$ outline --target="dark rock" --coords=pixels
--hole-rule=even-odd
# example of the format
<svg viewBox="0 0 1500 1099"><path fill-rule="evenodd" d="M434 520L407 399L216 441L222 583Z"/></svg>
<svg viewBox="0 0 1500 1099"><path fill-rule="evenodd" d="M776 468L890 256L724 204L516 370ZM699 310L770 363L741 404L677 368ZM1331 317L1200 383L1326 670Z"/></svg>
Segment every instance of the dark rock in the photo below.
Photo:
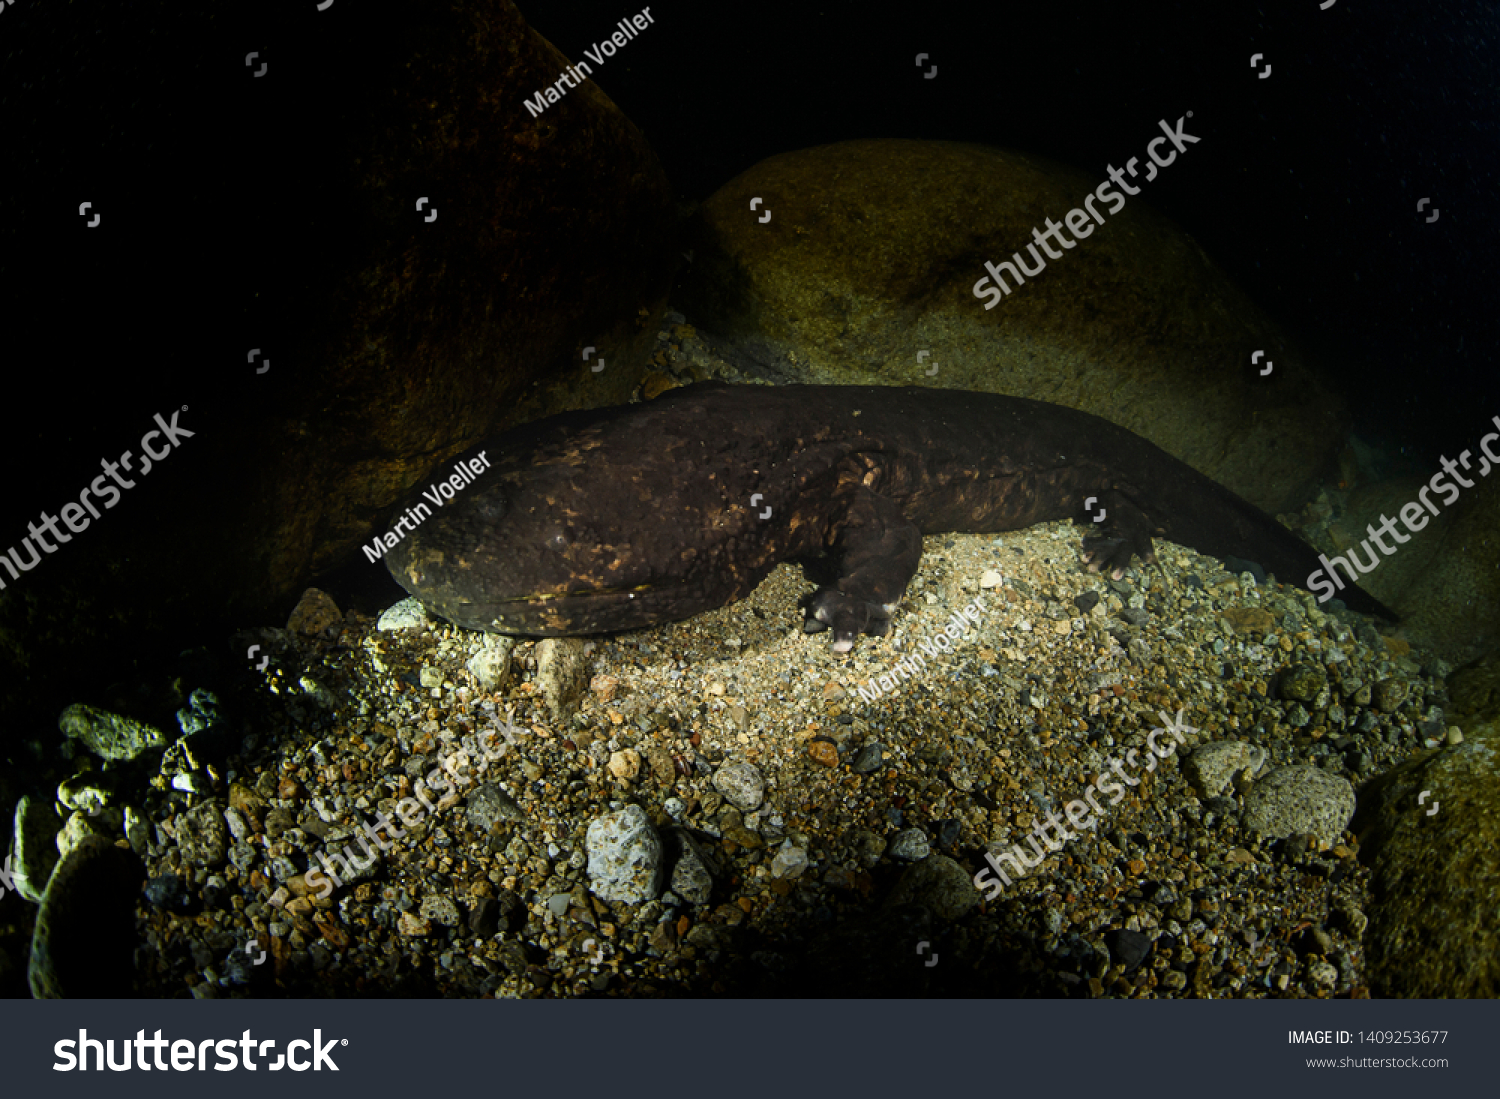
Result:
<svg viewBox="0 0 1500 1099"><path fill-rule="evenodd" d="M709 858L703 848L693 836L685 830L679 829L673 834L680 847L680 853L672 871L669 888L688 903L702 906L710 902L714 881Z"/></svg>
<svg viewBox="0 0 1500 1099"><path fill-rule="evenodd" d="M525 820L525 814L517 802L496 784L484 784L474 789L467 801L466 814L469 824L483 834L488 834L499 822Z"/></svg>
<svg viewBox="0 0 1500 1099"><path fill-rule="evenodd" d="M1281 672L1278 682L1278 689L1282 698L1310 704L1315 702L1320 694L1326 689L1326 677L1320 668L1307 664L1292 664Z"/></svg>
<svg viewBox="0 0 1500 1099"><path fill-rule="evenodd" d="M883 764L883 746L876 740L865 745L859 750L850 766L851 770L859 774L869 774L879 769Z"/></svg>
<svg viewBox="0 0 1500 1099"><path fill-rule="evenodd" d="M493 937L499 930L500 918L499 903L492 898L480 896L472 902L467 920L467 927L474 936L487 939Z"/></svg>
<svg viewBox="0 0 1500 1099"><path fill-rule="evenodd" d="M946 818L938 824L938 842L941 847L948 849L953 848L959 841L962 829L961 822L954 818Z"/></svg>
<svg viewBox="0 0 1500 1099"><path fill-rule="evenodd" d="M48 885L34 929L28 979L34 998L92 998L128 996L132 993L135 945L135 906L144 872L143 863L127 848L119 848L99 836L85 836L59 864Z"/></svg>
<svg viewBox="0 0 1500 1099"><path fill-rule="evenodd" d="M1132 203L1111 219L1120 235L1101 234L1002 300L976 299L975 280L989 280L984 262L1007 263L1037 222L1037 210L1065 212L1097 185L1091 176L1029 155L949 141L856 140L781 153L743 171L702 204L693 279L684 286L681 303L729 360L746 362L768 377L857 385L928 384L901 342L912 329L927 331L946 386L1041 398L1117 420L1272 513L1300 505L1319 468L1340 449L1339 434L1325 429L1340 414L1342 401L1188 236L1144 205ZM1227 372L1204 387L1204 355L1240 359L1239 347L1281 346L1276 372L1287 366L1290 392L1279 398L1273 417L1258 416L1241 377ZM766 225L743 215L755 195L818 195L816 229L809 208L787 208ZM1152 318L1172 316L1169 336ZM1126 404L1113 396L1124 390L1138 396ZM823 320L830 312L844 319L834 327Z"/></svg>
<svg viewBox="0 0 1500 1099"><path fill-rule="evenodd" d="M886 903L888 907L896 908L911 905L921 905L938 919L945 922L960 919L979 903L981 895L972 882L973 876L954 860L942 854L931 854L910 866L903 872Z"/></svg>
<svg viewBox="0 0 1500 1099"><path fill-rule="evenodd" d="M144 892L147 899L153 906L164 911L180 915L188 914L195 906L196 899L193 895L189 883L180 876L173 874L164 874L150 879L145 885Z"/></svg>
<svg viewBox="0 0 1500 1099"><path fill-rule="evenodd" d="M1114 961L1125 966L1128 971L1133 971L1143 962L1151 951L1152 943L1151 939L1141 932L1125 929L1118 929L1105 934L1105 940Z"/></svg>
<svg viewBox="0 0 1500 1099"><path fill-rule="evenodd" d="M1409 684L1405 680L1391 677L1380 680L1373 686L1373 701L1375 707L1383 713L1392 713L1406 701L1410 690Z"/></svg>
<svg viewBox="0 0 1500 1099"><path fill-rule="evenodd" d="M1227 554L1223 559L1226 569L1237 576L1246 572L1251 573L1258 585L1264 585L1267 581L1267 574L1265 570L1259 563Z"/></svg>

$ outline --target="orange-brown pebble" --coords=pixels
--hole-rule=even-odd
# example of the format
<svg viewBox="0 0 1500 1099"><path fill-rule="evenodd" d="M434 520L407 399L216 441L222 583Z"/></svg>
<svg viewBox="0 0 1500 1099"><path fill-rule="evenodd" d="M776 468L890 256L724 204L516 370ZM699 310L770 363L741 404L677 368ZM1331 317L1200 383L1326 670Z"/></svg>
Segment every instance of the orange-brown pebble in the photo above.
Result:
<svg viewBox="0 0 1500 1099"><path fill-rule="evenodd" d="M813 761L829 768L834 768L838 766L839 760L836 745L825 740L815 740L809 745L808 754Z"/></svg>

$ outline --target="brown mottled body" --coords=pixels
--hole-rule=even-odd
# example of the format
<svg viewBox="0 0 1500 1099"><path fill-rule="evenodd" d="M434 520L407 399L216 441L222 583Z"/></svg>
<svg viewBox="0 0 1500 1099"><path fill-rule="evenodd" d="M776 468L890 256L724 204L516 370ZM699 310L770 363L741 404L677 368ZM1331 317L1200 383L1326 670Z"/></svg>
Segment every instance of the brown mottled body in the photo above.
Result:
<svg viewBox="0 0 1500 1099"><path fill-rule="evenodd" d="M822 386L729 386L711 383L672 391L655 402L565 414L518 429L484 446L492 467L385 553L391 573L428 607L459 625L501 633L544 636L584 635L640 627L690 616L744 598L780 561L828 552L840 557L840 578L812 599L808 629L834 628L836 649L849 649L860 632L881 632L918 566L923 532L1011 530L1070 516L1094 528L1086 546L1095 567L1123 571L1134 554L1151 561L1151 537L1161 535L1209 554L1248 557L1289 580L1320 568L1316 553L1270 517L1139 436L1095 416L1045 402L958 390ZM1354 609L1389 614L1378 602L1352 586L1343 595Z"/></svg>

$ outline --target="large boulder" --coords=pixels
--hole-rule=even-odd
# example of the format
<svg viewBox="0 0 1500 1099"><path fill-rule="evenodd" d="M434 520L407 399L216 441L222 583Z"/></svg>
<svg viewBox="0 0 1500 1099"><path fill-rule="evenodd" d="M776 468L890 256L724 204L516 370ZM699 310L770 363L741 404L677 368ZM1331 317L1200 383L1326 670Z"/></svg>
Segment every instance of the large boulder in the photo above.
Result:
<svg viewBox="0 0 1500 1099"><path fill-rule="evenodd" d="M1046 400L1098 414L1137 432L1272 513L1298 506L1336 456L1344 431L1343 407L1282 332L1239 292L1188 235L1148 208L1150 187L991 308L974 293L990 262L1006 261L1033 241L1032 232L1080 207L1102 180L1037 158L979 145L899 140L859 140L802 150L765 159L723 187L702 206L691 277L675 298L731 362L767 377L829 383L926 385L981 390ZM1167 172L1191 172L1191 146Z"/></svg>
<svg viewBox="0 0 1500 1099"><path fill-rule="evenodd" d="M28 975L31 991L34 998L117 998L131 995L136 944L135 909L145 875L143 863L130 849L116 846L100 836L87 836L63 858L48 883L34 929Z"/></svg>
<svg viewBox="0 0 1500 1099"><path fill-rule="evenodd" d="M1365 939L1371 986L1380 995L1411 997L1494 997L1500 994L1500 789L1500 727L1493 724L1470 728L1462 744L1422 753L1384 775L1360 792L1354 827L1361 840L1360 858L1372 866L1374 902Z"/></svg>
<svg viewBox="0 0 1500 1099"><path fill-rule="evenodd" d="M1451 504L1443 504L1446 495L1429 491L1428 497L1439 510L1420 531L1410 532L1398 521L1395 529L1409 538L1404 544L1387 535L1382 540L1396 552L1384 557L1372 542L1371 548L1381 563L1359 580L1360 586L1402 615L1402 627L1412 641L1428 647L1453 665L1461 664L1495 650L1500 641L1494 625L1500 620L1500 571L1495 568L1493 547L1500 544L1500 475L1477 477L1478 462L1471 456L1473 467L1466 476L1474 486L1463 490ZM1370 552L1360 547L1369 537L1369 526L1381 529L1383 517L1397 520L1403 506L1420 502L1418 494L1430 478L1410 477L1381 482L1351 494L1346 511L1328 529L1334 550L1341 553L1354 546L1361 561L1368 562ZM1473 440L1457 440L1446 456L1456 460L1465 448L1477 451Z"/></svg>

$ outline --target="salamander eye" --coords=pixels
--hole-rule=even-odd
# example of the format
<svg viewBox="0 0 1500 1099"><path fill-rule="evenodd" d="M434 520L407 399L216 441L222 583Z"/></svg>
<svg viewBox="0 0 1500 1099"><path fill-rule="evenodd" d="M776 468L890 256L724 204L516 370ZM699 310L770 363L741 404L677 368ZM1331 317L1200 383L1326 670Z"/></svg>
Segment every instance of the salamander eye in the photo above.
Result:
<svg viewBox="0 0 1500 1099"><path fill-rule="evenodd" d="M544 535L543 543L547 548L560 553L565 551L571 544L571 540L565 530L561 528L553 528Z"/></svg>
<svg viewBox="0 0 1500 1099"><path fill-rule="evenodd" d="M480 495L473 503L474 508L481 519L490 524L497 523L505 518L510 509L508 500L502 493L492 491Z"/></svg>

